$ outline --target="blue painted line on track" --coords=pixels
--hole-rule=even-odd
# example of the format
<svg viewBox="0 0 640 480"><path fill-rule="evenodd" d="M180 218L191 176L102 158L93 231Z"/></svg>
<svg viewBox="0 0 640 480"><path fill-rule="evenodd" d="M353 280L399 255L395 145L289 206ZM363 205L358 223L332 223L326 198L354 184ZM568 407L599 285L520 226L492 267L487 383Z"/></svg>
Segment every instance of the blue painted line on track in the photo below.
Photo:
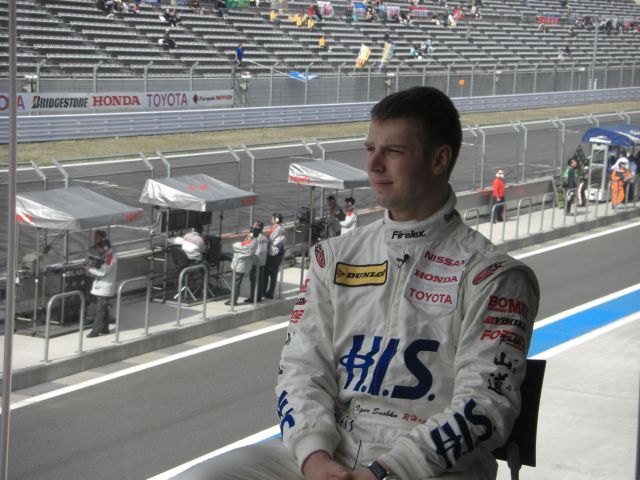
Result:
<svg viewBox="0 0 640 480"><path fill-rule="evenodd" d="M638 290L595 306L539 328L534 331L528 356L533 356L597 329L615 321L640 311L640 290Z"/></svg>

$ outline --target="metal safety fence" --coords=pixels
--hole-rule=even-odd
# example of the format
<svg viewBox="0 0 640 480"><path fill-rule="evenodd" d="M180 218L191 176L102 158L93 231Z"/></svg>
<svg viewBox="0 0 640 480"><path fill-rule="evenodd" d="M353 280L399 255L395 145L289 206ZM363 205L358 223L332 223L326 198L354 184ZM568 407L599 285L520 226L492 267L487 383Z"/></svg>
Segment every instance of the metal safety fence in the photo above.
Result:
<svg viewBox="0 0 640 480"><path fill-rule="evenodd" d="M210 228L223 234L244 230L255 220L269 221L273 212L282 212L286 222L294 221L300 207L310 207L307 192L299 191L299 187L287 183L289 163L316 158L334 159L358 168L365 168L364 131L362 136L330 139L320 138L312 142L295 141L260 145L248 144L239 149L223 148L200 150L161 152L149 157L139 154L118 157L86 158L54 161L52 165L21 164L18 171L18 193L81 185L132 206L137 206L141 189L148 178L203 173L228 183L257 193L259 201L253 208L221 213ZM580 146L583 132L590 127L640 122L640 110L496 125L464 125L463 143L458 162L451 179L454 190L458 192L488 188L498 167L504 169L507 183L523 183L536 178L559 175L568 160ZM149 247L150 231L155 228L151 208L144 206L146 213L129 227L112 227L109 236L120 253ZM68 235L69 257L71 261L82 259L91 243L90 233L86 232L72 232ZM37 236L32 228L25 227L20 230L19 259L38 250ZM368 188L351 192L326 192L355 198L357 208L371 208L376 204ZM61 249L63 243L56 232L49 232L45 245L50 264L63 257ZM0 250L6 249L6 210L0 210ZM6 170L0 170L0 197L8 195L8 176ZM323 199L317 194L313 199L315 211L322 211Z"/></svg>

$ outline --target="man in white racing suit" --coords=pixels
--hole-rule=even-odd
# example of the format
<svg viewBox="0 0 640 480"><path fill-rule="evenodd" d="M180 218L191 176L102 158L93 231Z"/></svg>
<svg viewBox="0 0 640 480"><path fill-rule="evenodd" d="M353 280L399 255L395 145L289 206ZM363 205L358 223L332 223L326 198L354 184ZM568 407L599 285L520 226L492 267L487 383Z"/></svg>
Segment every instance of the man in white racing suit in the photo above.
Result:
<svg viewBox="0 0 640 480"><path fill-rule="evenodd" d="M455 207L456 198L448 183L461 143L461 129L457 111L448 97L432 87L416 87L388 96L374 107L367 141L369 178L378 203L386 208L384 218L348 234L316 244L310 269L290 320L280 363L276 397L283 441L269 441L235 451L187 471L181 478L300 480L419 480L439 477L449 479L493 479L498 466L491 452L506 441L520 408L520 386L525 374L525 362L540 295L535 274L526 266L503 253L480 234L464 225Z"/></svg>

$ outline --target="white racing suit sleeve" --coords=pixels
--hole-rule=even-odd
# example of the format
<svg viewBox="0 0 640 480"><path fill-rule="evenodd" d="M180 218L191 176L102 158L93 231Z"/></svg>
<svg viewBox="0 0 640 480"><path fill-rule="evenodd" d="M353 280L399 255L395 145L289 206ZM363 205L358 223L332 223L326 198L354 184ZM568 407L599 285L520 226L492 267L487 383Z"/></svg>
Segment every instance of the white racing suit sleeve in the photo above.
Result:
<svg viewBox="0 0 640 480"><path fill-rule="evenodd" d="M458 320L460 332L453 366L454 382L452 400L445 410L432 415L419 425L400 437L380 459L404 480L437 477L448 471L463 471L481 458L489 456L494 449L504 444L520 411L520 386L525 374L525 362L532 332L533 321L537 312L539 289L534 274L522 264L506 256L491 264L484 262L466 277L461 299L464 303ZM498 264L500 271L490 270Z"/></svg>
<svg viewBox="0 0 640 480"><path fill-rule="evenodd" d="M276 390L278 415L284 443L296 460L300 468L308 456L315 451L323 450L332 456L340 437L335 420L335 399L339 393L335 374L336 368L336 360L333 348L333 312L329 290L325 282L328 274L326 266L330 264L329 249L325 242L324 247L316 245L310 269L292 313L279 367L279 375Z"/></svg>

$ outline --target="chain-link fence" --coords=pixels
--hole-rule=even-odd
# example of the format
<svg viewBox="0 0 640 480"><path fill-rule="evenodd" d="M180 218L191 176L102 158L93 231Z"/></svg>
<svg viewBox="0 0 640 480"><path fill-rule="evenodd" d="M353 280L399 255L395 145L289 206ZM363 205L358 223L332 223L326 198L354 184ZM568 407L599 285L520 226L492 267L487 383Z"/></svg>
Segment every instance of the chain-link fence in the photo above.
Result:
<svg viewBox="0 0 640 480"><path fill-rule="evenodd" d="M618 63L605 63L592 70L576 63L570 64L559 64L552 68L527 65L504 68L499 66L488 69L471 66L435 70L425 63L421 74L407 74L398 69L381 72L371 68L361 72L354 72L348 68L341 68L336 75L323 75L306 82L297 80L274 69L266 76L242 78L231 73L225 77L200 77L196 68L188 77L155 77L150 74L136 78L107 78L97 70L94 78L71 78L47 77L46 70L42 71L30 88L43 93L126 92L159 92L232 89L236 92L235 99L236 106L255 107L376 101L390 93L416 85L427 85L436 87L453 97L465 97L582 90L595 87L599 89L640 86L640 75L636 63ZM0 90L8 88L5 80L0 80ZM313 74L313 66L304 73Z"/></svg>
<svg viewBox="0 0 640 480"><path fill-rule="evenodd" d="M201 150L158 152L156 156L147 158L140 154L119 157L83 158L57 161L49 166L21 165L18 172L18 193L72 186L83 186L131 206L139 206L138 199L146 179L202 173L258 194L258 205L227 212L214 212L211 229L227 233L246 228L253 219L268 222L273 212L281 212L287 221L294 221L301 206L310 207L311 189L287 183L289 163L317 158L337 160L358 168L365 169L364 131L362 136L334 139L319 139L309 144L295 140L284 144L246 145L235 151L228 148ZM457 192L488 188L498 167L504 169L507 183L519 183L542 177L559 175L567 159L574 154L586 129L595 126L640 122L640 111L522 122L505 125L466 126L463 131L463 146L450 183ZM144 216L128 227L112 228L111 237L121 250L146 247L149 239L148 227L153 223L151 208L143 204ZM75 232L68 236L70 259L82 258L90 244L90 232ZM336 195L340 201L347 196L354 196L358 208L375 207L375 201L369 189L352 192L323 192ZM34 228L21 227L18 258L36 250L36 238ZM54 259L63 259L63 242L59 240L59 232L48 232L47 244L53 244L49 254ZM0 209L0 251L6 250L6 210ZM8 195L8 173L4 169L0 174L0 198ZM314 210L321 212L324 199L317 188L313 196Z"/></svg>

